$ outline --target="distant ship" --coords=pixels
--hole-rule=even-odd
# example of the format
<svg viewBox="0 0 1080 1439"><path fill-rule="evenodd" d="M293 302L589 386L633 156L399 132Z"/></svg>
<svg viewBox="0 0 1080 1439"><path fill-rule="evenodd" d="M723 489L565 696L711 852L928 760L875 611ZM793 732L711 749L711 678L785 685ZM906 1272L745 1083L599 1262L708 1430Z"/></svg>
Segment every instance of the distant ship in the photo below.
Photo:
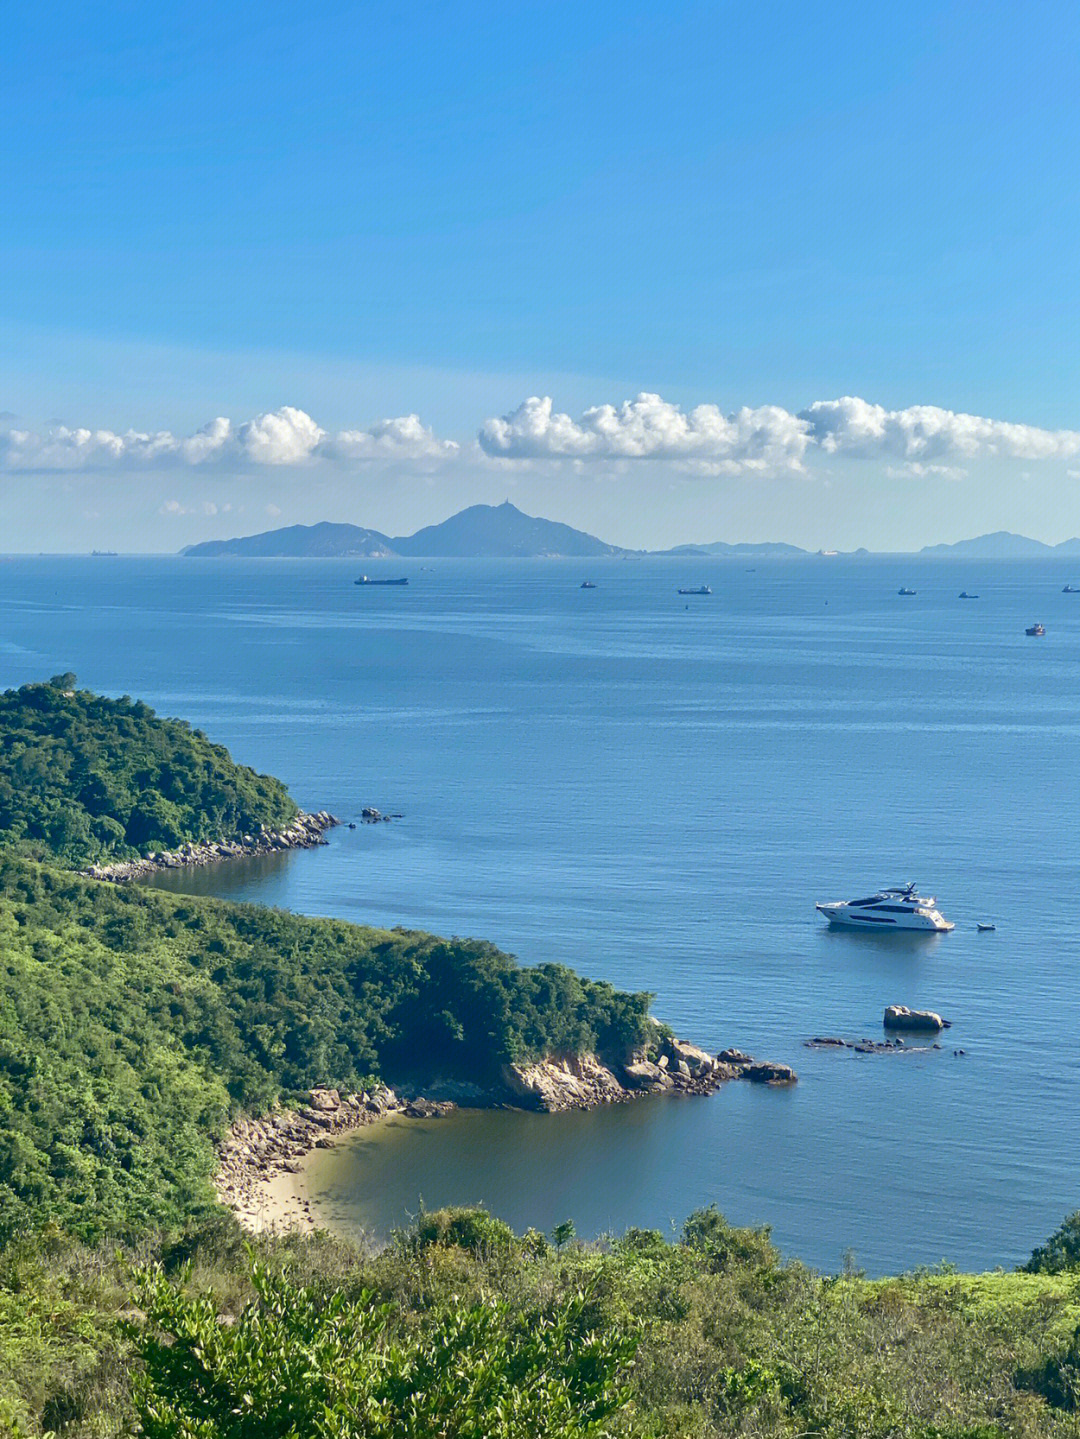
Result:
<svg viewBox="0 0 1080 1439"><path fill-rule="evenodd" d="M1069 584L1067 584L1063 589L1062 593L1080 593L1080 587Z"/></svg>
<svg viewBox="0 0 1080 1439"><path fill-rule="evenodd" d="M965 591L962 591L959 596L960 599L977 599L980 597L976 594L971 594Z"/></svg>
<svg viewBox="0 0 1080 1439"><path fill-rule="evenodd" d="M1037 623L1025 629L1025 634L1029 636L1044 636L1046 632L1044 627L1041 623Z"/></svg>
<svg viewBox="0 0 1080 1439"><path fill-rule="evenodd" d="M697 587L692 587L678 588L678 595L712 595L711 588L707 585L702 585Z"/></svg>
<svg viewBox="0 0 1080 1439"><path fill-rule="evenodd" d="M404 577L395 579L384 579L370 578L365 575L363 575L354 581L354 585L360 585L367 586L371 585L388 586L403 586L409 583L408 578Z"/></svg>
<svg viewBox="0 0 1080 1439"><path fill-rule="evenodd" d="M594 581L586 580L581 583L580 588L583 589L593 589L598 588Z"/></svg>
<svg viewBox="0 0 1080 1439"><path fill-rule="evenodd" d="M905 587L901 587L898 591L899 596L914 596L917 592L913 589Z"/></svg>

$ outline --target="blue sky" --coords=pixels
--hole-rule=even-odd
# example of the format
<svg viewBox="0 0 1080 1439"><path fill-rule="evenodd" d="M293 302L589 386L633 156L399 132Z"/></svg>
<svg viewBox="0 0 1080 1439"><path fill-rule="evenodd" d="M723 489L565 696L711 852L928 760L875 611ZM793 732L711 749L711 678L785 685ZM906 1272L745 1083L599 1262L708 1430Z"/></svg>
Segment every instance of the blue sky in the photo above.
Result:
<svg viewBox="0 0 1080 1439"><path fill-rule="evenodd" d="M351 519L395 532L439 518L465 503L504 497L627 543L778 537L806 544L904 546L1005 526L1056 539L1080 531L1080 460L1070 444L943 426L909 444L910 421L824 451L816 431L802 455L748 463L740 441L650 441L641 455L596 439L477 447L476 433L537 395L573 419L647 392L680 409L803 411L851 395L893 415L921 406L1057 433L1080 430L1080 199L1078 195L1080 10L1070 5L694 3L324 4L67 5L44 3L11 12L1 48L0 424L35 437L0 449L0 548L173 547L195 538L298 520ZM324 445L285 458L230 441L209 464L174 455L48 443L56 428L189 436L220 415L238 427L288 406L330 435L377 432L383 422L415 413L439 443ZM925 536L911 510L934 516Z"/></svg>

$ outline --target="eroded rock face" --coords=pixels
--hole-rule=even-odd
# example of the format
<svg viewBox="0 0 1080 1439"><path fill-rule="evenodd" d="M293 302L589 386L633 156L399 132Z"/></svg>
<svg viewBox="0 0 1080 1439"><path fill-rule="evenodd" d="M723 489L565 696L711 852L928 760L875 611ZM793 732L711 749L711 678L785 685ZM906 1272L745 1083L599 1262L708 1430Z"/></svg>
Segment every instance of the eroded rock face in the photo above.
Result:
<svg viewBox="0 0 1080 1439"><path fill-rule="evenodd" d="M948 1022L935 1012L927 1010L914 1010L902 1005L890 1005L884 1011L883 1024L886 1029L909 1030L918 1030L938 1032L945 1028L950 1027Z"/></svg>
<svg viewBox="0 0 1080 1439"><path fill-rule="evenodd" d="M592 1055L553 1059L530 1065L505 1065L502 1072L503 1082L510 1093L533 1107L552 1112L576 1108L589 1108L601 1103L613 1102L625 1097L625 1091L613 1072Z"/></svg>

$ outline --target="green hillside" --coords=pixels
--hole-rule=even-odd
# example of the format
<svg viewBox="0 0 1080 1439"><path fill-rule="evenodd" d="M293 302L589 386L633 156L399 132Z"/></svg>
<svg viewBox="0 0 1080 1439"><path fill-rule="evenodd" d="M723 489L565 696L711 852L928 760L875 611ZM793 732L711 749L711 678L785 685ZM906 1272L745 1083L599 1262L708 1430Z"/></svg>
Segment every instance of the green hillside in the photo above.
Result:
<svg viewBox="0 0 1080 1439"><path fill-rule="evenodd" d="M239 838L241 834L286 826L299 811L280 781L234 763L227 751L181 720L161 719L147 705L129 698L109 699L77 688L74 674L0 693L0 841L30 855L76 866L104 860L129 858L191 842Z"/></svg>
<svg viewBox="0 0 1080 1439"><path fill-rule="evenodd" d="M377 930L252 906L172 896L149 888L103 885L10 856L0 860L0 1240L50 1220L85 1236L179 1222L211 1205L212 1140L238 1110L256 1112L322 1083L354 1089L373 1076L390 1082L445 1077L495 1085L501 1064L556 1052L622 1052L645 1038L649 996L624 994L552 964L526 969L486 942Z"/></svg>

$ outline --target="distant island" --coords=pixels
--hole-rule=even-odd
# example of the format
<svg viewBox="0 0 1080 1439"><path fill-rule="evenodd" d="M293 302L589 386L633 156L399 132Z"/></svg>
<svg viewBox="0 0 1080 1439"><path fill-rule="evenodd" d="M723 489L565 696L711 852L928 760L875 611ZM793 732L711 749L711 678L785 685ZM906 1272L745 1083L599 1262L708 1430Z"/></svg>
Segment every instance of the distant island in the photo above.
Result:
<svg viewBox="0 0 1080 1439"><path fill-rule="evenodd" d="M807 557L812 552L785 542L724 542L688 543L661 550L628 550L562 523L528 515L508 501L500 505L472 505L438 524L424 527L409 536L392 537L373 529L347 523L320 522L312 525L294 525L244 537L207 541L185 547L180 553L185 557L304 558L593 558L637 556L771 560ZM1055 546L1004 530L970 539L926 546L915 554L930 558L1015 559L1080 556L1080 538L1069 539ZM862 548L845 553L861 556L873 553ZM823 549L817 553L832 555L837 552Z"/></svg>
<svg viewBox="0 0 1080 1439"><path fill-rule="evenodd" d="M373 530L348 524L321 523L311 526L297 525L242 538L206 542L186 547L181 553L189 557L203 558L227 556L275 558L380 557L453 557L457 558L572 557L589 558L620 555L627 552L568 525L527 515L508 501L499 506L473 505L437 525L424 527L411 536L390 537Z"/></svg>
<svg viewBox="0 0 1080 1439"><path fill-rule="evenodd" d="M999 531L951 544L938 544L924 547L919 554L930 557L989 559L1024 559L1056 556L1061 557L1080 557L1080 538L1073 538L1052 546L1035 539L1005 531Z"/></svg>

